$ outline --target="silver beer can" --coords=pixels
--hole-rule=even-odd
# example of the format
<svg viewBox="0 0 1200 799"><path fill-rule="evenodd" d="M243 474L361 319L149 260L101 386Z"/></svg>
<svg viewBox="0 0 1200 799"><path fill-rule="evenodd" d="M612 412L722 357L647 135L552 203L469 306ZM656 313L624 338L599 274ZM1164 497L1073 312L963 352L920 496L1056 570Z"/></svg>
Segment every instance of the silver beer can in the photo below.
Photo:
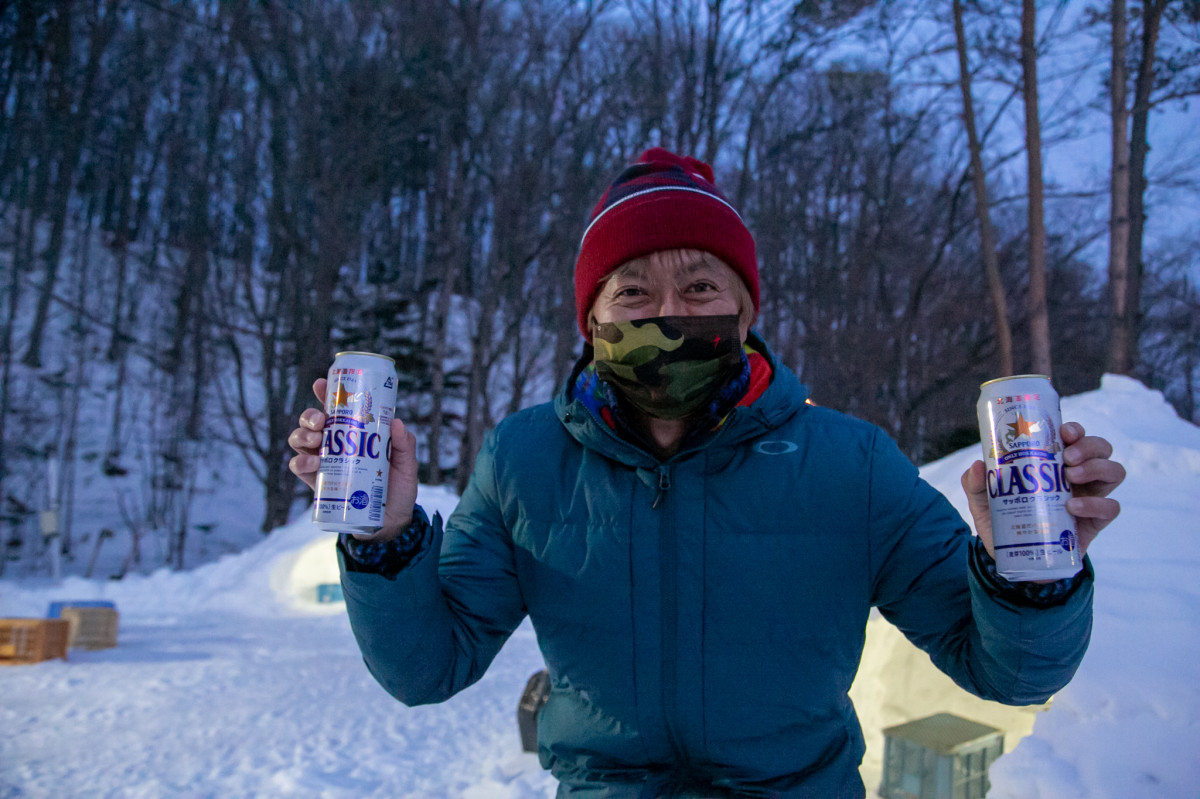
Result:
<svg viewBox="0 0 1200 799"><path fill-rule="evenodd" d="M977 412L986 469L986 482L998 572L1010 581L1053 580L1074 576L1082 567L1075 521L1065 507L1072 489L1066 478L1060 429L1062 424L1059 397L1046 375L1022 375L983 382Z"/></svg>
<svg viewBox="0 0 1200 799"><path fill-rule="evenodd" d="M396 374L394 360L386 356L362 352L343 352L337 354L328 374L325 404L326 418L320 452L321 461L315 487L313 521L324 531L371 534L383 525L391 446L390 427L396 400Z"/></svg>

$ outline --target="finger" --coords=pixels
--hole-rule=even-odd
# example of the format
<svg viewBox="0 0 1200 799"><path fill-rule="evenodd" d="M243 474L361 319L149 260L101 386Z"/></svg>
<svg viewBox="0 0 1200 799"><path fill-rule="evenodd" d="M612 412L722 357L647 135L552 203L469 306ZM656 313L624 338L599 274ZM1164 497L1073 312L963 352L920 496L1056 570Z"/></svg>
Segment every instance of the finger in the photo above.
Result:
<svg viewBox="0 0 1200 799"><path fill-rule="evenodd" d="M314 393L321 404L323 408L327 397L326 396L327 382L326 378L322 377L315 380L312 387Z"/></svg>
<svg viewBox="0 0 1200 799"><path fill-rule="evenodd" d="M962 487L969 497L983 493L985 488L985 467L982 461L976 460L963 474L961 478Z"/></svg>
<svg viewBox="0 0 1200 799"><path fill-rule="evenodd" d="M299 422L302 427L318 432L323 431L326 420L326 416L321 410L309 408L302 412L299 418Z"/></svg>
<svg viewBox="0 0 1200 799"><path fill-rule="evenodd" d="M1097 525L1096 530L1101 529L1120 514L1120 503L1116 500L1110 498L1089 496L1087 497L1072 497L1066 504L1068 512L1078 520L1091 520Z"/></svg>
<svg viewBox="0 0 1200 799"><path fill-rule="evenodd" d="M975 521L976 531L982 534L985 530L990 533L990 519L985 479L986 469L982 461L976 460L963 474L960 481L968 502L970 512Z"/></svg>
<svg viewBox="0 0 1200 799"><path fill-rule="evenodd" d="M301 453L294 456L290 459L288 466L290 471L311 489L315 489L315 482L321 459L315 455Z"/></svg>
<svg viewBox="0 0 1200 799"><path fill-rule="evenodd" d="M318 431L301 428L295 428L288 437L288 444L293 450L299 454L304 454L317 455L322 441L322 434Z"/></svg>
<svg viewBox="0 0 1200 799"><path fill-rule="evenodd" d="M1067 422L1060 427L1060 436L1063 442L1064 446L1069 446L1085 436L1085 429L1079 422Z"/></svg>
<svg viewBox="0 0 1200 799"><path fill-rule="evenodd" d="M1110 442L1099 436L1086 436L1079 439L1065 448L1063 454L1065 463L1069 466L1077 465L1091 459L1109 459L1113 453L1113 448Z"/></svg>
<svg viewBox="0 0 1200 799"><path fill-rule="evenodd" d="M397 464L416 460L416 437L404 424L400 419L394 418L391 422L391 435L393 448L391 462Z"/></svg>
<svg viewBox="0 0 1200 799"><path fill-rule="evenodd" d="M389 480L387 500L385 508L385 528L379 532L381 536L390 537L411 520L413 508L416 502L418 487L418 466L415 437L398 418L391 421L391 449L389 463Z"/></svg>
<svg viewBox="0 0 1200 799"><path fill-rule="evenodd" d="M1091 459L1077 466L1066 467L1064 474L1075 492L1088 496L1102 497L1106 496L1118 487L1126 477L1126 471L1120 463L1105 459Z"/></svg>
<svg viewBox="0 0 1200 799"><path fill-rule="evenodd" d="M407 429L400 419L393 419L391 423L391 452L389 462L390 473L389 496L392 492L390 487L395 486L402 503L407 503L409 494L415 502L418 479L417 441L414 434Z"/></svg>

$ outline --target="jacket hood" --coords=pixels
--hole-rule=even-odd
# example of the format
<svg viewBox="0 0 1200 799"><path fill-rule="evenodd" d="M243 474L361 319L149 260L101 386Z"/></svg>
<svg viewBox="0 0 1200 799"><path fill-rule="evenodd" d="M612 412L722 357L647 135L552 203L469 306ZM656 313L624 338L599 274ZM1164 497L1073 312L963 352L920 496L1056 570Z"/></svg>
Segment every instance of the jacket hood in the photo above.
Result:
<svg viewBox="0 0 1200 799"><path fill-rule="evenodd" d="M782 364L762 339L751 330L747 343L766 358L772 370L771 382L761 396L749 406L734 408L717 431L696 436L671 459L709 447L729 447L776 429L807 409L808 389L788 367ZM591 346L585 346L584 352L553 401L555 412L569 434L586 447L614 460L639 468L653 468L659 463L658 459L634 443L625 439L598 419L586 405L572 396L572 389L579 374L592 360Z"/></svg>

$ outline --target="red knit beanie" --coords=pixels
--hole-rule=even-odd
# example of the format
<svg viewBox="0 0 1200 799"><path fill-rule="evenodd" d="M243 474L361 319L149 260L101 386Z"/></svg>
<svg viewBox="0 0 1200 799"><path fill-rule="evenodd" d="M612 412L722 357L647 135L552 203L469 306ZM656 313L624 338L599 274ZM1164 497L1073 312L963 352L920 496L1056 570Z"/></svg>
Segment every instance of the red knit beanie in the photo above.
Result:
<svg viewBox="0 0 1200 799"><path fill-rule="evenodd" d="M575 267L575 289L578 323L582 334L588 338L587 317L604 277L626 262L662 250L695 249L712 253L731 267L746 284L756 312L759 307L759 282L754 240L734 208L715 187L712 167L696 158L679 156L662 148L652 148L621 173L597 203L585 229Z"/></svg>

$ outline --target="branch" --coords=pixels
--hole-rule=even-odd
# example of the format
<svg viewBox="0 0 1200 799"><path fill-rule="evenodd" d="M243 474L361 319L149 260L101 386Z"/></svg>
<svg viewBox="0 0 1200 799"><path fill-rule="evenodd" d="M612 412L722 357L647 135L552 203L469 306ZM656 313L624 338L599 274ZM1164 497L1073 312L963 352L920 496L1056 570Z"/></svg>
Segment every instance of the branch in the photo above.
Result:
<svg viewBox="0 0 1200 799"><path fill-rule="evenodd" d="M1200 96L1200 86L1196 86L1185 90L1180 90L1168 93L1153 99L1148 103L1149 108L1153 109L1166 103Z"/></svg>

